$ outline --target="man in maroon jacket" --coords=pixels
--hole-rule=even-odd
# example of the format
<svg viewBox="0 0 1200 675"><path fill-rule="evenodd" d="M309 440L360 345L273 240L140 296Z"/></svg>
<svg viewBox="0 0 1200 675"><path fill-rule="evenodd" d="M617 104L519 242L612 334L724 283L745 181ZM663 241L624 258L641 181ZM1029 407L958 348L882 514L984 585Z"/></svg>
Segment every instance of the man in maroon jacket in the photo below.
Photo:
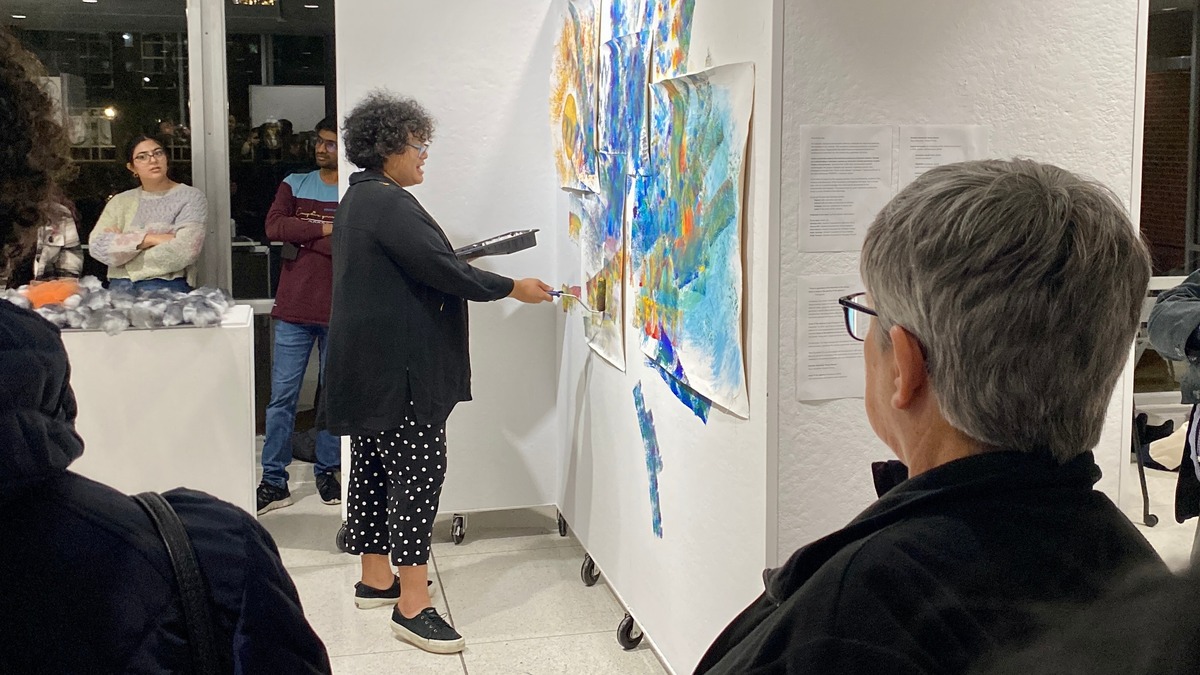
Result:
<svg viewBox="0 0 1200 675"><path fill-rule="evenodd" d="M286 467L291 460L291 443L300 388L314 344L318 345L323 376L332 287L332 260L331 237L334 215L338 205L338 144L335 122L327 117L317 125L316 172L289 175L280 186L267 217L266 232L271 240L284 242L283 255L284 261L272 315L275 320L271 399L266 412L266 430L262 456L263 478L257 490L257 506L259 514L292 504ZM322 430L317 437L314 473L318 491L325 504L340 504L341 490L337 474L340 470L340 440Z"/></svg>

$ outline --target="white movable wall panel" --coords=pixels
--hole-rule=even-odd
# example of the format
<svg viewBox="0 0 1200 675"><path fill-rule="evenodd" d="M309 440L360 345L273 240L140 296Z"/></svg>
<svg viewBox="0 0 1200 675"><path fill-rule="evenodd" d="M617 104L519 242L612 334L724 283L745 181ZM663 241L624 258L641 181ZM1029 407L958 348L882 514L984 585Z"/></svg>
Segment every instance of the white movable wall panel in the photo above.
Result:
<svg viewBox="0 0 1200 675"><path fill-rule="evenodd" d="M772 151L778 129L772 110L775 1L767 0L700 0L696 2L687 72L751 61L755 69L754 109L746 158L743 235L743 335L749 398L749 420L713 408L706 425L673 396L662 376L647 366L636 330L629 321L635 297L626 272L625 372L613 367L587 345L581 313L561 315L563 346L558 401L564 437L559 504L574 531L673 671L690 673L716 634L761 591L761 572L766 562L768 513L767 475L769 319L774 309L770 279L773 184ZM654 536L648 467L633 391L640 382L654 420L662 467L656 476L661 506L662 539ZM559 238L560 269L580 283L580 246L564 236ZM567 227L569 198L559 196L559 228ZM557 17L567 10L565 0L551 2Z"/></svg>
<svg viewBox="0 0 1200 675"><path fill-rule="evenodd" d="M858 253L813 253L800 250L799 232L801 124L977 124L985 127L992 157L1025 156L1092 176L1109 186L1137 214L1140 167L1138 69L1139 11L1145 16L1146 2L1081 1L988 3L933 0L902 2L796 0L785 5L780 321L779 557L784 559L795 549L844 525L875 498L868 463L893 456L871 433L860 398L801 404L796 397L798 279L801 275L856 273ZM1112 402L1104 435L1095 453L1105 475L1100 487L1115 498L1128 445L1132 379L1128 369Z"/></svg>
<svg viewBox="0 0 1200 675"><path fill-rule="evenodd" d="M555 209L553 153L546 125L549 75L554 38L546 2L395 2L391 0L358 0L337 5L338 118L342 119L371 90L380 86L416 99L436 118L437 124L423 184L410 189L458 246L516 229L540 228L537 247L514 255L481 259L476 265L512 277L537 276L553 284L556 274L557 213ZM557 349L555 306L529 306L507 299L492 303L470 305L473 401L459 405L448 421L449 470L442 498L442 511L493 509L554 503L557 434L555 396ZM342 189L354 168L343 161Z"/></svg>

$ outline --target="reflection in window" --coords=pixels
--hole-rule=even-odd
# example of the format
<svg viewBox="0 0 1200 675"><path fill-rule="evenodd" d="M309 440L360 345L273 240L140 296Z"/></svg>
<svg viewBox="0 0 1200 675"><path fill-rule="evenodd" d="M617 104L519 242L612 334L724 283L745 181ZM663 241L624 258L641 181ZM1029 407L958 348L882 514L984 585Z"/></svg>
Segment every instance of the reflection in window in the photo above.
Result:
<svg viewBox="0 0 1200 675"><path fill-rule="evenodd" d="M96 17L99 22L114 30L98 32L85 25L30 29L10 25L14 33L43 63L48 75L43 86L59 105L72 147L72 156L80 168L78 177L63 190L77 214L80 239L86 242L107 201L116 194L137 186L122 156L124 142L142 133L161 137L170 155L170 176L177 182L192 184L190 131L189 127L187 39L183 3L177 5L179 32L144 33L112 25L114 17ZM86 255L83 274L94 274L105 280L106 266Z"/></svg>

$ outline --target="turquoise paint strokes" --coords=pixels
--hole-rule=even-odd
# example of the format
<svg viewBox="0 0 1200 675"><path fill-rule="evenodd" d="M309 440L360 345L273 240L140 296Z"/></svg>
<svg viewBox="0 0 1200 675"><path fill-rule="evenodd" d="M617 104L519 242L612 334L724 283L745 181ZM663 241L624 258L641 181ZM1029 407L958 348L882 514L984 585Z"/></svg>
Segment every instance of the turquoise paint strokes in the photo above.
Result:
<svg viewBox="0 0 1200 675"><path fill-rule="evenodd" d="M650 139L653 175L634 181L630 244L633 275L633 324L640 330L643 351L662 369L704 399L740 414L745 409L744 357L742 344L741 199L742 168L749 120L734 98L745 93L738 88L744 77L753 78L753 68L733 66L652 84ZM715 82L711 74L724 70Z"/></svg>
<svg viewBox="0 0 1200 675"><path fill-rule="evenodd" d="M663 469L662 457L659 448L652 412L646 408L642 383L638 382L633 391L635 406L638 417L640 432L644 442L647 471L649 480L649 491L652 510L652 526L654 534L657 538L663 538L663 531L661 505L659 489L658 476Z"/></svg>

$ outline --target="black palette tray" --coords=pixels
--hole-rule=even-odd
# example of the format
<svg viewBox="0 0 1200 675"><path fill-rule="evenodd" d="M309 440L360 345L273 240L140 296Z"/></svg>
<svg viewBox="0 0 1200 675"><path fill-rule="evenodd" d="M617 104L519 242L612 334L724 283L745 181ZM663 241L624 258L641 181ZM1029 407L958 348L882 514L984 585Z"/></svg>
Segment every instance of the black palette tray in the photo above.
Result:
<svg viewBox="0 0 1200 675"><path fill-rule="evenodd" d="M486 256L505 255L532 248L537 244L536 237L537 229L513 231L459 248L454 251L459 259L468 260Z"/></svg>

